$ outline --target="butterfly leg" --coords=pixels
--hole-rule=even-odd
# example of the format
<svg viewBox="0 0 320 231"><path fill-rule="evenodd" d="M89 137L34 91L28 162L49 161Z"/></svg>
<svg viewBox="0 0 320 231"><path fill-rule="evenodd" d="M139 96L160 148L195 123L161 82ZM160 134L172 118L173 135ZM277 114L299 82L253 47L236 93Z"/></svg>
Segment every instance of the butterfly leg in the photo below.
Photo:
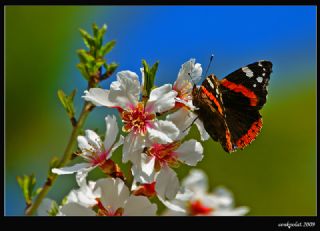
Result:
<svg viewBox="0 0 320 231"><path fill-rule="evenodd" d="M183 133L191 127L199 117L197 116L187 128L182 131Z"/></svg>

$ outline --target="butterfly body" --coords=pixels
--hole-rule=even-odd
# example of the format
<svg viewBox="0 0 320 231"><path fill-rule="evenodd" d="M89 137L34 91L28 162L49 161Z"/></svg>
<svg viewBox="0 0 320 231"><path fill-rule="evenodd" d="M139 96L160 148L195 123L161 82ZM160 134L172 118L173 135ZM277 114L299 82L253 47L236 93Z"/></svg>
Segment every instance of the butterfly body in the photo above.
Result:
<svg viewBox="0 0 320 231"><path fill-rule="evenodd" d="M193 105L197 108L195 112L203 123L206 130L213 140L220 142L226 152L232 152L238 149L242 149L249 145L256 138L260 132L262 127L262 118L259 111L266 102L267 88L272 70L272 63L268 61L259 61L239 69L225 77L220 81L212 74L205 79L199 88L194 86L192 93L193 97Z"/></svg>

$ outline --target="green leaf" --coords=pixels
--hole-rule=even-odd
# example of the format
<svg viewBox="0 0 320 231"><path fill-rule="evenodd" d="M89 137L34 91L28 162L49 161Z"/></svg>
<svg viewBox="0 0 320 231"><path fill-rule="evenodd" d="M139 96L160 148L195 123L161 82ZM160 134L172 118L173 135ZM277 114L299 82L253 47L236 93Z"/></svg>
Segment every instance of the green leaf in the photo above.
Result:
<svg viewBox="0 0 320 231"><path fill-rule="evenodd" d="M42 190L42 187L39 187L35 192L34 190L33 197L34 197L38 195Z"/></svg>
<svg viewBox="0 0 320 231"><path fill-rule="evenodd" d="M143 88L142 92L143 100L146 101L149 97L151 91L154 87L154 83L157 70L158 69L159 61L158 61L150 68L146 61L144 60L142 60L142 64L144 69L144 73Z"/></svg>
<svg viewBox="0 0 320 231"><path fill-rule="evenodd" d="M117 63L113 62L109 64L106 69L108 73L109 76L114 73L116 69L117 69L119 65Z"/></svg>
<svg viewBox="0 0 320 231"><path fill-rule="evenodd" d="M62 199L61 204L62 206L66 204L67 204L68 200L68 196L66 196Z"/></svg>
<svg viewBox="0 0 320 231"><path fill-rule="evenodd" d="M31 205L33 196L34 192L33 194L34 187L36 183L36 179L34 175L35 174L30 174L32 175L24 175L23 177L17 176L17 181L19 185L22 190L25 200L27 205Z"/></svg>
<svg viewBox="0 0 320 231"><path fill-rule="evenodd" d="M98 33L95 39L96 41L96 47L98 51L101 48L103 40L103 37L107 29L107 25L105 23L98 32Z"/></svg>
<svg viewBox="0 0 320 231"><path fill-rule="evenodd" d="M71 93L69 97L71 101L73 101L77 91L76 87Z"/></svg>
<svg viewBox="0 0 320 231"><path fill-rule="evenodd" d="M99 55L100 57L104 57L107 54L113 49L116 43L116 42L117 41L113 40L111 41L110 41L103 46L101 48L99 51Z"/></svg>
<svg viewBox="0 0 320 231"><path fill-rule="evenodd" d="M65 93L61 90L58 90L58 96L60 100L60 101L65 109L66 107L67 109L67 102Z"/></svg>
<svg viewBox="0 0 320 231"><path fill-rule="evenodd" d="M95 62L95 58L89 53L85 50L81 49L77 51L79 58L81 63L87 64L90 63L88 64L93 64Z"/></svg>
<svg viewBox="0 0 320 231"><path fill-rule="evenodd" d="M99 29L96 23L93 23L92 26L93 34L96 39L97 35L98 37Z"/></svg>
<svg viewBox="0 0 320 231"><path fill-rule="evenodd" d="M119 65L118 64L113 62L114 63L112 63L108 65L109 64L104 64L104 66L106 70L106 72L101 76L101 80L107 79L109 77L113 74Z"/></svg>
<svg viewBox="0 0 320 231"><path fill-rule="evenodd" d="M83 38L85 45L90 49L94 47L95 45L95 41L94 39L89 33L82 29L79 29L80 33Z"/></svg>
<svg viewBox="0 0 320 231"><path fill-rule="evenodd" d="M56 216L59 211L59 207L57 203L58 202L52 201L51 204L51 206L48 212L48 215L51 216Z"/></svg>
<svg viewBox="0 0 320 231"><path fill-rule="evenodd" d="M76 93L76 89L74 89L69 96L65 94L62 90L58 90L57 95L58 93L58 97L61 103L65 109L69 117L72 118L74 117L75 113L74 105L73 100Z"/></svg>
<svg viewBox="0 0 320 231"><path fill-rule="evenodd" d="M86 80L89 80L90 78L90 76L88 72L85 64L84 63L80 63L76 65L78 66L77 67L82 75Z"/></svg>
<svg viewBox="0 0 320 231"><path fill-rule="evenodd" d="M152 83L154 83L156 73L158 68L159 62L158 60L152 67L149 72L150 74L151 80L152 78Z"/></svg>

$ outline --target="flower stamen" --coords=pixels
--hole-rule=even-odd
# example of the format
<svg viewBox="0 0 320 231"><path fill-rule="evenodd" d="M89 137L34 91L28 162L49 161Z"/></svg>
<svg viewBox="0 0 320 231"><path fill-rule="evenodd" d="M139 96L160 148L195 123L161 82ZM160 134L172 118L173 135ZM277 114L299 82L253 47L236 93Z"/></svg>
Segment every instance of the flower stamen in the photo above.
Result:
<svg viewBox="0 0 320 231"><path fill-rule="evenodd" d="M166 144L161 144L155 143L149 148L145 149L145 153L150 156L154 156L156 158L155 163L155 168L157 171L160 170L161 166L168 165L171 167L178 167L179 163L178 158L175 152L176 148L177 150L181 143L180 141L174 141L174 142Z"/></svg>
<svg viewBox="0 0 320 231"><path fill-rule="evenodd" d="M138 134L145 135L148 127L152 127L152 121L156 118L156 114L149 112L147 109L146 111L142 102L138 103L136 107L131 109L127 111L123 111L121 114L122 120L124 124L123 129L123 131L128 132L134 131L133 132L134 134Z"/></svg>
<svg viewBox="0 0 320 231"><path fill-rule="evenodd" d="M123 212L123 208L119 208L115 210L114 211L110 205L109 205L105 207L103 205L100 199L98 198L96 199L97 203L98 210L97 212L97 216L122 216Z"/></svg>

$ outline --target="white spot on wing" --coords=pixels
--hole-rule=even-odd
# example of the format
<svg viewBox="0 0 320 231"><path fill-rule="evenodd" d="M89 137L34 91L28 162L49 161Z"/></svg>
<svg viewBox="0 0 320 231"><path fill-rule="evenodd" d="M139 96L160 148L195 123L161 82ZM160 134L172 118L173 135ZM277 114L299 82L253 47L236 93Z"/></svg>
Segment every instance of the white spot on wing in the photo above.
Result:
<svg viewBox="0 0 320 231"><path fill-rule="evenodd" d="M261 64L261 60L258 64L258 66L262 67L264 65Z"/></svg>
<svg viewBox="0 0 320 231"><path fill-rule="evenodd" d="M215 87L214 85L209 78L207 78L207 80L213 90Z"/></svg>
<svg viewBox="0 0 320 231"><path fill-rule="evenodd" d="M219 94L219 91L217 87L216 90L216 94Z"/></svg>
<svg viewBox="0 0 320 231"><path fill-rule="evenodd" d="M258 77L256 78L257 82L261 83L263 80L263 78L262 77Z"/></svg>
<svg viewBox="0 0 320 231"><path fill-rule="evenodd" d="M266 74L267 73L262 73L262 76L265 76Z"/></svg>
<svg viewBox="0 0 320 231"><path fill-rule="evenodd" d="M253 77L253 73L252 70L247 67L243 67L242 70L242 71L246 73L246 76L250 78Z"/></svg>
<svg viewBox="0 0 320 231"><path fill-rule="evenodd" d="M256 86L256 84L253 84L254 89Z"/></svg>

